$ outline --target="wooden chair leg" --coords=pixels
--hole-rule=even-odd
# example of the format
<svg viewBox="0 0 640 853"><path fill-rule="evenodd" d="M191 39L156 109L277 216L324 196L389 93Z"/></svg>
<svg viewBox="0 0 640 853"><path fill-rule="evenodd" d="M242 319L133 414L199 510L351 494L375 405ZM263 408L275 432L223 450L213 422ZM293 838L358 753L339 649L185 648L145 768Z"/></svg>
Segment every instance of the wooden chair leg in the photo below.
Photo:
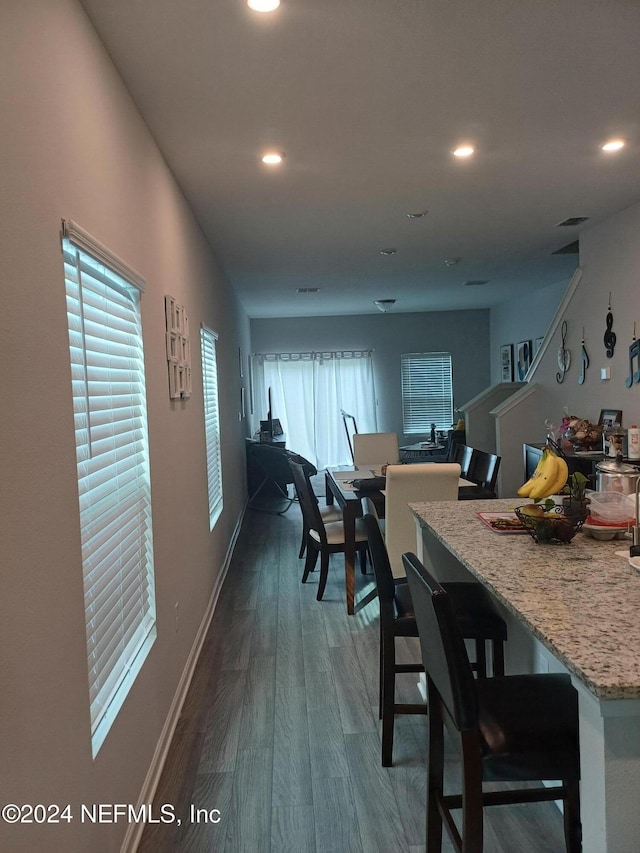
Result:
<svg viewBox="0 0 640 853"><path fill-rule="evenodd" d="M382 708L383 686L384 649L384 632L381 627L380 633L379 652L379 719L382 720Z"/></svg>
<svg viewBox="0 0 640 853"><path fill-rule="evenodd" d="M360 549L360 562L361 574L365 575L367 572L367 559L368 551L365 547L364 549Z"/></svg>
<svg viewBox="0 0 640 853"><path fill-rule="evenodd" d="M442 847L442 820L439 810L438 804L443 794L444 760L444 735L442 713L436 691L428 688L428 703L429 707L428 724L428 760L427 793L426 848L427 853L441 853Z"/></svg>
<svg viewBox="0 0 640 853"><path fill-rule="evenodd" d="M325 551L321 551L321 563L319 584L316 599L321 600L323 596L328 576L329 564L329 553Z"/></svg>
<svg viewBox="0 0 640 853"><path fill-rule="evenodd" d="M463 732L461 736L463 745L462 776L462 848L465 853L483 853L483 818L482 769L480 755L480 749L476 733ZM469 736L474 740L470 748L465 749L465 741Z"/></svg>
<svg viewBox="0 0 640 853"><path fill-rule="evenodd" d="M310 572L315 570L316 565L318 557L318 550L314 548L307 547L307 553L306 557L304 570L302 578L302 583L306 583L308 576Z"/></svg>
<svg viewBox="0 0 640 853"><path fill-rule="evenodd" d="M581 853L582 849L582 830L580 814L580 806L579 781L565 782L566 794L563 802L564 818L564 832L566 849L567 853Z"/></svg>
<svg viewBox="0 0 640 853"><path fill-rule="evenodd" d="M303 524L303 526L300 549L299 551L298 558L301 559L304 555L306 549L306 545L307 531Z"/></svg>
<svg viewBox="0 0 640 853"><path fill-rule="evenodd" d="M381 692L382 708L382 765L386 767L392 766L393 760L394 720L396 660L395 651L395 640L394 636L388 636L383 644L382 677L382 688Z"/></svg>

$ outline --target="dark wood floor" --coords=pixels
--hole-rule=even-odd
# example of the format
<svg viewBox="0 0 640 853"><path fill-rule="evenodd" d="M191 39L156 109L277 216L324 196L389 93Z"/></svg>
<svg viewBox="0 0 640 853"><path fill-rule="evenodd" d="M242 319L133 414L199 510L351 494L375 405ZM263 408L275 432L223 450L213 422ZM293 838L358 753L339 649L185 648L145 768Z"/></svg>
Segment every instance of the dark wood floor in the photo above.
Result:
<svg viewBox="0 0 640 853"><path fill-rule="evenodd" d="M149 824L138 849L139 853L289 853L415 853L424 850L425 751L425 717L398 717L393 768L381 768L377 694L378 628L375 601L353 617L345 615L343 559L334 555L324 601L315 600L317 577L300 584L302 562L297 559L301 521L297 504L283 517L248 511L211 628L200 657L154 803L171 803L181 817L182 825ZM485 853L555 853L564 849L560 814L552 803L489 809L485 827ZM401 676L401 702L420 701L413 675ZM192 821L191 808L219 812L220 822ZM371 589L372 578L357 573L358 598ZM455 784L456 766L452 755L447 771ZM406 645L400 652L408 659L414 651ZM442 850L452 850L446 839Z"/></svg>

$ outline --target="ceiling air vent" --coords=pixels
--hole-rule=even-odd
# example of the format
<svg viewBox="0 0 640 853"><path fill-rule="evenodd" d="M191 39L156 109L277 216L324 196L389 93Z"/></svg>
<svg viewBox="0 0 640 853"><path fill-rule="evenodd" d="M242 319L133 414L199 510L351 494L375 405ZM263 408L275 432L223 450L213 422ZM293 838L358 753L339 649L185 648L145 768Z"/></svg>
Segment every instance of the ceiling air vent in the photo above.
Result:
<svg viewBox="0 0 640 853"><path fill-rule="evenodd" d="M554 227L571 227L576 226L588 220L589 217L570 217L556 224Z"/></svg>
<svg viewBox="0 0 640 853"><path fill-rule="evenodd" d="M464 281L464 286L480 286L484 285L488 283L488 280L469 280L465 282Z"/></svg>
<svg viewBox="0 0 640 853"><path fill-rule="evenodd" d="M298 293L318 293L320 288L314 287L310 288L297 288L296 291Z"/></svg>

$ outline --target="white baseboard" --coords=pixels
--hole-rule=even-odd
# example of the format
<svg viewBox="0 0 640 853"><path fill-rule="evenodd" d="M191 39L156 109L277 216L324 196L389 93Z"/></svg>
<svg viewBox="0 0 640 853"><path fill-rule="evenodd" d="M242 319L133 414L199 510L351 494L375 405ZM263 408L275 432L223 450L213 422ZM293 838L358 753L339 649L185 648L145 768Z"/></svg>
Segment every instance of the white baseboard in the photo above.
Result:
<svg viewBox="0 0 640 853"><path fill-rule="evenodd" d="M143 805L153 801L171 743L204 641L213 617L223 583L226 577L247 507L246 502L234 529L220 574L218 577L183 671L160 736L136 806L136 811ZM120 853L135 853L145 828L145 822L131 821L121 847Z"/></svg>

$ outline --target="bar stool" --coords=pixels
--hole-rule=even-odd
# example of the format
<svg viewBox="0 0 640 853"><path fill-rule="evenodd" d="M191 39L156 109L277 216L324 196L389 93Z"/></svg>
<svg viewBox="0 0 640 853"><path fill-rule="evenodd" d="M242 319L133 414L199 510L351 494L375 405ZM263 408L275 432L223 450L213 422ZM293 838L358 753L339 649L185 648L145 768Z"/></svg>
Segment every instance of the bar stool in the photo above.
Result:
<svg viewBox="0 0 640 853"><path fill-rule="evenodd" d="M424 672L422 662L403 664L396 664L395 637L419 637L407 577L394 579L375 507L370 498L362 498L363 520L374 570L380 609L380 659L379 716L382 720L382 766L392 766L394 723L396 714L426 714L426 704L400 704L395 702L395 677L397 673ZM491 642L493 650L493 675L504 675L504 657L503 644L507 637L506 625L493 606L487 591L478 583L455 582L446 585L455 603L456 616L464 637L475 641L476 659L475 668L479 678L486 678L487 672L485 642Z"/></svg>
<svg viewBox="0 0 640 853"><path fill-rule="evenodd" d="M519 675L487 679L473 679L461 631L456 619L450 590L436 581L414 555L407 553L403 558L415 611L426 674L429 723L426 853L441 853L443 824L457 853L483 853L483 806L563 800L565 842L567 853L578 853L582 850L579 790L580 771L578 729L578 695L567 674ZM444 796L444 724L461 754L462 766L462 794ZM483 792L482 781L521 783L535 780L562 780L560 785ZM451 810L462 809L461 833L453 822Z"/></svg>

